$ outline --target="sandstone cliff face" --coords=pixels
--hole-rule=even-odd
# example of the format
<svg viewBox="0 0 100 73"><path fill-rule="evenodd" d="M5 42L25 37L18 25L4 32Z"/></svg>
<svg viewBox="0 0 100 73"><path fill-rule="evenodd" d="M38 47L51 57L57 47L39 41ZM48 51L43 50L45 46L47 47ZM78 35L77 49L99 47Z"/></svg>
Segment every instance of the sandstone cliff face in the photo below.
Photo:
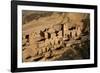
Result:
<svg viewBox="0 0 100 73"><path fill-rule="evenodd" d="M53 12L29 11L23 11L23 15L22 32L23 32L22 43L23 50L22 54L23 62L43 61L47 61L64 60L70 60L85 59L89 59L90 57L90 23L90 19L89 14L85 13L74 13L69 12L65 13L61 12Z"/></svg>

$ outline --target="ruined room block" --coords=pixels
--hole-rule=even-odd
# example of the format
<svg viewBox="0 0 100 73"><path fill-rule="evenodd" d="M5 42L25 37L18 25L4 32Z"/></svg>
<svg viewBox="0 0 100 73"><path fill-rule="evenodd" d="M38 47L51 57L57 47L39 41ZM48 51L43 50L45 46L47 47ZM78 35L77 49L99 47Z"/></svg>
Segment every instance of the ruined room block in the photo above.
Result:
<svg viewBox="0 0 100 73"><path fill-rule="evenodd" d="M47 50L45 46L41 48L43 53L47 52Z"/></svg>
<svg viewBox="0 0 100 73"><path fill-rule="evenodd" d="M45 53L45 58L47 58L51 56L51 52L49 51Z"/></svg>
<svg viewBox="0 0 100 73"><path fill-rule="evenodd" d="M60 43L58 43L59 39L59 38L56 37L54 38L55 42L56 45Z"/></svg>
<svg viewBox="0 0 100 73"><path fill-rule="evenodd" d="M43 54L43 50L40 48L38 48L38 55L42 55Z"/></svg>
<svg viewBox="0 0 100 73"><path fill-rule="evenodd" d="M70 35L69 37L70 31L64 31L63 40L64 41L69 41L70 39Z"/></svg>
<svg viewBox="0 0 100 73"><path fill-rule="evenodd" d="M58 37L63 37L62 33L64 32L60 31L56 34L58 34Z"/></svg>
<svg viewBox="0 0 100 73"><path fill-rule="evenodd" d="M51 45L48 45L42 48L42 49L44 53L50 51L51 49Z"/></svg>
<svg viewBox="0 0 100 73"><path fill-rule="evenodd" d="M68 27L69 23L65 23L63 26L63 31L67 31L68 29Z"/></svg>
<svg viewBox="0 0 100 73"><path fill-rule="evenodd" d="M45 46L46 50L46 52L50 51L51 46L49 44L46 48Z"/></svg>
<svg viewBox="0 0 100 73"><path fill-rule="evenodd" d="M63 26L63 36L66 37L68 37L66 36L71 33L70 32L68 29L68 24L70 23L65 23Z"/></svg>
<svg viewBox="0 0 100 73"><path fill-rule="evenodd" d="M73 30L72 33L72 38L75 39L76 39L77 35L77 30Z"/></svg>
<svg viewBox="0 0 100 73"><path fill-rule="evenodd" d="M59 25L54 25L53 28L55 31L60 31L62 27L61 24L57 24Z"/></svg>
<svg viewBox="0 0 100 73"><path fill-rule="evenodd" d="M30 34L29 41L29 42L31 46L34 45L34 48L38 48L37 47L36 43L37 45L37 40L34 36L34 34Z"/></svg>
<svg viewBox="0 0 100 73"><path fill-rule="evenodd" d="M64 31L64 38L68 38L69 39L70 38L69 34L70 36L70 31Z"/></svg>
<svg viewBox="0 0 100 73"><path fill-rule="evenodd" d="M55 39L53 38L50 39L50 43L53 47L55 44Z"/></svg>
<svg viewBox="0 0 100 73"><path fill-rule="evenodd" d="M42 47L46 45L44 44L45 42L44 41L40 41L39 43L38 41L38 47Z"/></svg>
<svg viewBox="0 0 100 73"><path fill-rule="evenodd" d="M31 34L29 38L31 39L29 39L30 41L29 40L30 45L31 46L29 46L31 50L32 48L33 53L31 54L36 55L37 54L37 50L38 46L37 39L34 38L32 34Z"/></svg>
<svg viewBox="0 0 100 73"><path fill-rule="evenodd" d="M70 23L68 26L68 30L75 30L76 28L76 24Z"/></svg>
<svg viewBox="0 0 100 73"><path fill-rule="evenodd" d="M60 40L55 40L55 44L53 48L53 50L61 49L60 46L62 45Z"/></svg>
<svg viewBox="0 0 100 73"><path fill-rule="evenodd" d="M51 35L51 39L52 38L56 37L56 33L52 33Z"/></svg>
<svg viewBox="0 0 100 73"><path fill-rule="evenodd" d="M50 44L50 40L48 39L46 39L45 42L45 47L49 45Z"/></svg>
<svg viewBox="0 0 100 73"><path fill-rule="evenodd" d="M44 40L44 36L43 38L38 32L37 35L36 33L34 37L32 34L32 38L35 40L33 41L38 41L36 42L43 40Z"/></svg>
<svg viewBox="0 0 100 73"><path fill-rule="evenodd" d="M48 36L48 32L43 33L45 34L45 39L48 39L49 35Z"/></svg>
<svg viewBox="0 0 100 73"><path fill-rule="evenodd" d="M58 44L59 43L61 45L63 45L64 41L63 42L63 38L59 38Z"/></svg>
<svg viewBox="0 0 100 73"><path fill-rule="evenodd" d="M41 32L39 33L41 37L44 37L45 35L43 31L39 31Z"/></svg>
<svg viewBox="0 0 100 73"><path fill-rule="evenodd" d="M55 37L54 39L54 43L53 48L55 49L59 47L60 46L60 42L61 42L58 37Z"/></svg>

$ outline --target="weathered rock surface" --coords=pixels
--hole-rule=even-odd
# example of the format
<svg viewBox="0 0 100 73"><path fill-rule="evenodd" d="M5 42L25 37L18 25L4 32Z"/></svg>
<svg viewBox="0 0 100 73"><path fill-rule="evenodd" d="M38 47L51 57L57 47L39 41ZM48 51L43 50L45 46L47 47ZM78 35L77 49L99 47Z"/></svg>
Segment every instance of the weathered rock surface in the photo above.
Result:
<svg viewBox="0 0 100 73"><path fill-rule="evenodd" d="M90 58L90 35L90 23L89 14L85 13L74 13L66 12L68 13L54 12L44 12L38 11L40 12L30 11L23 11L23 25L22 29L23 35L22 43L23 51L22 55L23 59L23 62L41 61L48 61L61 60L65 60L88 59Z"/></svg>

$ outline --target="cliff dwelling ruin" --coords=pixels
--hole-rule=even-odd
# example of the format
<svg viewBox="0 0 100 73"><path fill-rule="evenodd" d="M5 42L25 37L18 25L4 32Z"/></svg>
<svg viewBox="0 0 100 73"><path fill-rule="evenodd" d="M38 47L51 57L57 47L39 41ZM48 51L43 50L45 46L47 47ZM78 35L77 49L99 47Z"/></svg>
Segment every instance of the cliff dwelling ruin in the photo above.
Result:
<svg viewBox="0 0 100 73"><path fill-rule="evenodd" d="M55 12L39 11L35 11L23 10L22 13L22 61L25 62L45 61L68 60L72 60L89 59L90 57L90 15L88 13L84 13L66 12Z"/></svg>

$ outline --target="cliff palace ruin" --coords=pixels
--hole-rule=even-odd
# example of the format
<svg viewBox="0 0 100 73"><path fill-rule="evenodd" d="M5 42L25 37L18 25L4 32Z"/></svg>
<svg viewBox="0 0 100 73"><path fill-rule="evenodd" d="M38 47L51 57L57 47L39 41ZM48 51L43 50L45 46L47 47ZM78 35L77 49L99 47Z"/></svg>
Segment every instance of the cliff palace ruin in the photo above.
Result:
<svg viewBox="0 0 100 73"><path fill-rule="evenodd" d="M22 13L22 58L23 62L27 62L44 61L48 61L65 60L74 60L85 59L89 59L90 57L90 15L88 13L84 13L66 12L56 12L38 11L33 11L23 10Z"/></svg>

